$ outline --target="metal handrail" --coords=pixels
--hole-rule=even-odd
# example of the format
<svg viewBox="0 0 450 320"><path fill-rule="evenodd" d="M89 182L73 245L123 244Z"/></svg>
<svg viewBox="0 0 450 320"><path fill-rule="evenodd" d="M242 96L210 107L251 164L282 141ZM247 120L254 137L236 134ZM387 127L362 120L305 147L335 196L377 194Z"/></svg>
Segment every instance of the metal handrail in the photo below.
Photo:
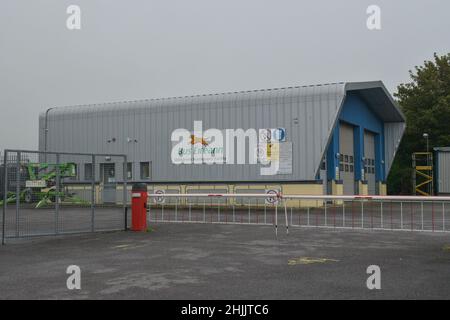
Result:
<svg viewBox="0 0 450 320"><path fill-rule="evenodd" d="M403 201L450 201L450 196L391 196L369 195L304 195L306 194L298 195L283 195L282 193L274 194L260 194L262 193L254 194L249 193L241 194L230 193L222 194L209 193L187 194L162 194L148 193L148 197L155 198L159 198L163 197L168 198L179 198L202 197L209 198L213 197L236 198L246 197L257 198L270 198L289 199L322 200L380 200Z"/></svg>

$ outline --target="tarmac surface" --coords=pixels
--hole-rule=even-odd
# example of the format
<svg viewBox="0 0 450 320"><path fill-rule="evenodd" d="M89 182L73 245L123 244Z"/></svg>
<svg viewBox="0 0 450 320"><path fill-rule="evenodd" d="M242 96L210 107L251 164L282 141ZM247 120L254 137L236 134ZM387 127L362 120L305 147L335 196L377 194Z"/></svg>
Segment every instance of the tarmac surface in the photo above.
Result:
<svg viewBox="0 0 450 320"><path fill-rule="evenodd" d="M398 231L344 230L292 227L288 236L283 229L279 229L276 239L273 226L181 223L152 224L149 232L140 233L123 231L77 235L53 236L28 239L10 239L5 246L0 246L0 299L361 299L450 299L450 233L438 233ZM69 290L66 285L67 277L66 270L69 265L78 265L81 270L81 290ZM369 276L366 271L369 265L378 265L381 271L381 289L368 290L366 283Z"/></svg>

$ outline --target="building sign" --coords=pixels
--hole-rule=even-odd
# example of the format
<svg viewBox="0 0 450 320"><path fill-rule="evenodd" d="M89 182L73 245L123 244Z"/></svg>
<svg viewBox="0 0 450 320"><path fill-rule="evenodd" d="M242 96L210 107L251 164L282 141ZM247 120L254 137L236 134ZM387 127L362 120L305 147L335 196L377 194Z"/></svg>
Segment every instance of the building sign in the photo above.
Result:
<svg viewBox="0 0 450 320"><path fill-rule="evenodd" d="M242 129L210 129L203 131L203 126L202 121L194 121L194 130L190 131L182 128L174 130L171 136L172 146L171 159L174 164L261 164L260 175L292 174L292 142L286 142L286 130L283 128L265 128L257 130L252 128L246 130Z"/></svg>
<svg viewBox="0 0 450 320"><path fill-rule="evenodd" d="M293 151L292 142L281 142L283 143L279 143L279 163L278 174L292 174L293 170L292 169L292 159Z"/></svg>

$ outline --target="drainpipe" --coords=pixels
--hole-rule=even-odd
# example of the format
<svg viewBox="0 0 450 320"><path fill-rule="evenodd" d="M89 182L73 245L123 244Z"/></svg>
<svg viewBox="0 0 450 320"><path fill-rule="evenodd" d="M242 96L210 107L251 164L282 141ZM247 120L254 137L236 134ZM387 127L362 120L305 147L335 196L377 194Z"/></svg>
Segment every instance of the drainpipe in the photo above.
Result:
<svg viewBox="0 0 450 320"><path fill-rule="evenodd" d="M47 152L47 144L48 126L48 115L50 110L55 109L52 107L47 109L45 115L44 135L44 152ZM44 153L44 161L46 164L47 160L47 155L48 154Z"/></svg>

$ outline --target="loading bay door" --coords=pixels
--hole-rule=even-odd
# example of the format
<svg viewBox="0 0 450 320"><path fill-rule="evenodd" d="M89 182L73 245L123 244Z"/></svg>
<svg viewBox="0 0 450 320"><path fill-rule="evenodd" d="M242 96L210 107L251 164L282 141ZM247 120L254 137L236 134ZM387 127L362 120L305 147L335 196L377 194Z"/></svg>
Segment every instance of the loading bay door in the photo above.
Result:
<svg viewBox="0 0 450 320"><path fill-rule="evenodd" d="M369 195L376 195L375 167L375 135L368 131L364 131L364 166L365 178L368 183L368 191Z"/></svg>
<svg viewBox="0 0 450 320"><path fill-rule="evenodd" d="M340 125L339 147L340 159L339 163L340 179L343 180L343 191L344 195L354 195L355 187L354 162L354 129L351 125L341 122Z"/></svg>

